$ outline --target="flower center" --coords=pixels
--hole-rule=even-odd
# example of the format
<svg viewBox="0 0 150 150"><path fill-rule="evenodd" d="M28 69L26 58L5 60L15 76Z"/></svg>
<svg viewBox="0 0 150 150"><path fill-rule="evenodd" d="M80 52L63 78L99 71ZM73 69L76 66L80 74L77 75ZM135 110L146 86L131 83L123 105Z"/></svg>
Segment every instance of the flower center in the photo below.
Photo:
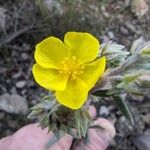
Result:
<svg viewBox="0 0 150 150"><path fill-rule="evenodd" d="M77 77L83 73L83 71L84 67L82 62L74 56L70 57L63 58L65 59L60 63L60 67L59 72L61 74L65 77L68 77L72 80L76 79Z"/></svg>

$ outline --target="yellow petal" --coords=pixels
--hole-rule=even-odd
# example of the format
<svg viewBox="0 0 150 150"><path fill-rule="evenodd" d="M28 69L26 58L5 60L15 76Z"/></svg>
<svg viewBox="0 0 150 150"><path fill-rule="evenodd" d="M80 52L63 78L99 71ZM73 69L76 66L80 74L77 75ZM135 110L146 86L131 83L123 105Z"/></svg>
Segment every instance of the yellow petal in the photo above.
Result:
<svg viewBox="0 0 150 150"><path fill-rule="evenodd" d="M88 85L89 89L91 89L102 75L104 73L106 65L106 59L104 56L99 59L93 62L86 65L85 64L84 73L79 77Z"/></svg>
<svg viewBox="0 0 150 150"><path fill-rule="evenodd" d="M62 41L57 38L53 37L49 37L38 44L36 45L35 58L37 63L41 66L45 68L58 68L58 66L60 62L61 61L67 56L67 52L65 47Z"/></svg>
<svg viewBox="0 0 150 150"><path fill-rule="evenodd" d="M78 109L83 105L87 98L88 94L88 88L86 84L81 80L69 80L67 84L66 89L63 91L56 91L55 96L56 94L56 98L60 104L61 103L63 105L72 109Z"/></svg>
<svg viewBox="0 0 150 150"><path fill-rule="evenodd" d="M35 64L32 69L33 75L37 83L41 86L47 89L52 90L64 90L66 88L67 78L62 78L62 77L58 72L57 70L51 69L46 69L37 64Z"/></svg>
<svg viewBox="0 0 150 150"><path fill-rule="evenodd" d="M70 49L70 54L73 56L75 56L80 59L84 62L90 62L94 60L98 54L99 46L99 41L94 37L90 34L89 33L73 32L68 32L65 34L64 41L64 42L66 46L68 49L69 51Z"/></svg>

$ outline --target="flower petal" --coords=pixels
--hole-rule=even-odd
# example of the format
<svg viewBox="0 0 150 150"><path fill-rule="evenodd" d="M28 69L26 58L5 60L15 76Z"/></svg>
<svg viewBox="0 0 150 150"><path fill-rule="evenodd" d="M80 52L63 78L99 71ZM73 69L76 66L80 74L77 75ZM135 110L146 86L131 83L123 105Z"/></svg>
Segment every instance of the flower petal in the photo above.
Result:
<svg viewBox="0 0 150 150"><path fill-rule="evenodd" d="M86 84L81 80L68 80L67 86L65 90L63 91L56 91L55 96L56 94L56 98L60 104L61 103L63 105L72 109L77 109L81 107L83 105L87 98L88 94L88 88Z"/></svg>
<svg viewBox="0 0 150 150"><path fill-rule="evenodd" d="M58 68L59 63L65 58L63 57L67 57L67 52L65 47L62 41L57 38L53 37L49 37L38 44L36 45L35 58L37 63L41 66L45 68Z"/></svg>
<svg viewBox="0 0 150 150"><path fill-rule="evenodd" d="M34 65L32 69L33 75L37 83L41 86L47 89L52 90L60 90L60 91L65 89L66 88L67 78L63 78L59 73L57 70L53 69L46 69L37 64L34 64Z"/></svg>
<svg viewBox="0 0 150 150"><path fill-rule="evenodd" d="M103 57L102 57L99 59L93 62L86 65L85 64L84 73L79 77L88 85L89 89L91 89L102 75L104 73L106 65L106 59L104 55Z"/></svg>
<svg viewBox="0 0 150 150"><path fill-rule="evenodd" d="M70 54L73 56L75 56L80 59L84 61L82 62L90 62L94 60L98 54L99 46L99 41L94 37L90 34L89 33L73 32L68 32L65 34L64 41L64 42L66 46L68 49L69 51L70 49Z"/></svg>

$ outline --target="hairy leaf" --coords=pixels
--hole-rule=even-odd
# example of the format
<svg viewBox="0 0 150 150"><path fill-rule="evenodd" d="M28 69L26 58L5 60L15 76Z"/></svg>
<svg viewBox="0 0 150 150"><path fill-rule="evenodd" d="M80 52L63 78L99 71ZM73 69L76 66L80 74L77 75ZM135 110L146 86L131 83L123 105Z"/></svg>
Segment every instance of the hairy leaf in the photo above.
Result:
<svg viewBox="0 0 150 150"><path fill-rule="evenodd" d="M123 99L122 100L121 96L115 95L117 96L112 96L117 106L126 118L133 124L134 124L134 121L131 113L127 105Z"/></svg>

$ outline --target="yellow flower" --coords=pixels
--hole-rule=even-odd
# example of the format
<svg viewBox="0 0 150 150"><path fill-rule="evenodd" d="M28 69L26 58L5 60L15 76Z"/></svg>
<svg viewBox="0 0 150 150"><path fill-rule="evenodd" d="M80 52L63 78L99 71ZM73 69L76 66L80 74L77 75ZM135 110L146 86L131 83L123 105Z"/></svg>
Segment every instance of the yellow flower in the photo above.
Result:
<svg viewBox="0 0 150 150"><path fill-rule="evenodd" d="M34 56L37 63L33 65L33 74L35 79L38 84L45 88L49 90L54 90L56 98L58 102L67 107L74 109L78 109L83 105L87 98L89 90L94 86L97 81L102 75L105 70L106 60L104 56L99 59L95 60L98 54L99 46L99 41L89 33L71 32L67 32L64 38L64 42L54 37L50 37L44 40L38 44L36 46L35 56Z"/></svg>

